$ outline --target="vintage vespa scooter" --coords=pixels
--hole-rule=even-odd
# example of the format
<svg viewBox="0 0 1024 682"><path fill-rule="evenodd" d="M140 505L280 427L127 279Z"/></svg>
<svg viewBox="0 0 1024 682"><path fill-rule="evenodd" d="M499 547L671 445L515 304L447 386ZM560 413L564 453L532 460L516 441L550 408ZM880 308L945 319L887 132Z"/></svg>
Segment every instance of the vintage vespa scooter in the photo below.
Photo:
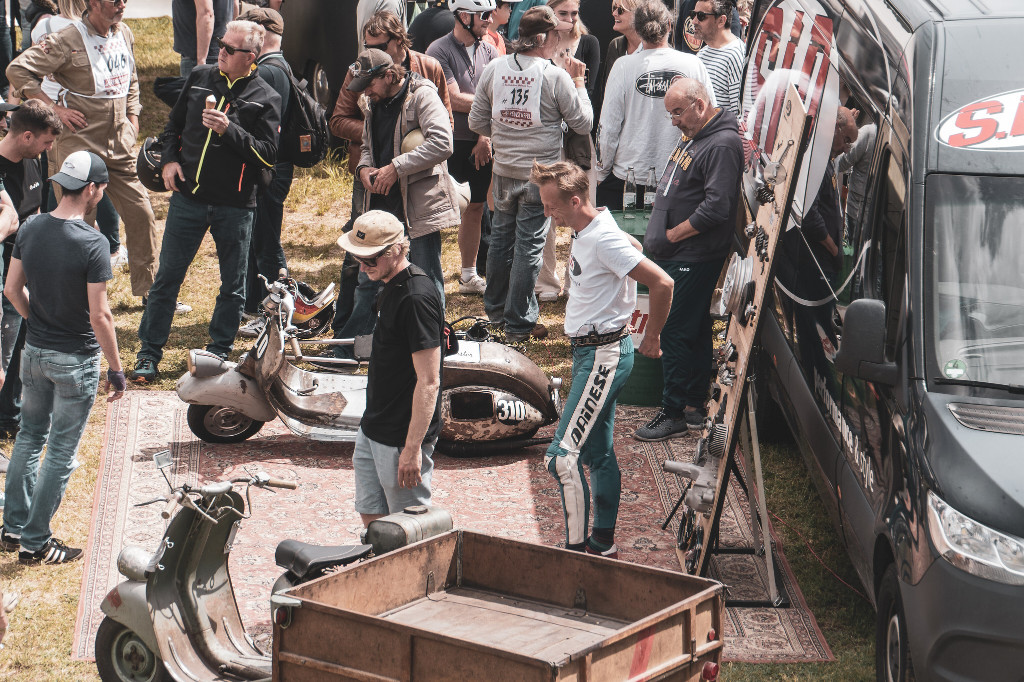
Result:
<svg viewBox="0 0 1024 682"><path fill-rule="evenodd" d="M161 682L171 679L181 682L209 682L223 680L271 680L271 659L244 630L227 564L239 524L252 514L251 488L296 488L295 482L273 479L261 472L195 487L185 484L174 488L163 471L173 463L169 450L154 454L154 461L172 489L169 495L144 504L167 501L161 516L171 519L156 553L129 545L118 556L118 570L126 579L107 594L100 607L106 616L96 634L96 661L102 682ZM451 515L439 508L415 507L374 521L366 531L367 544L319 546L286 539L278 545L274 560L285 571L274 586L270 605L277 615L276 599L292 605L288 596L278 592L319 577L336 568L453 529ZM245 487L244 499L236 487Z"/></svg>
<svg viewBox="0 0 1024 682"><path fill-rule="evenodd" d="M261 307L268 321L252 347L239 363L230 362L204 350L189 351L188 372L177 381L177 395L188 404L188 424L195 435L206 442L221 443L241 442L256 434L265 423L277 417L295 434L319 441L353 441L365 406L366 375L304 370L296 365L315 359L316 364L353 368L368 360L372 344L371 336L348 339L303 339L292 324L297 284L284 273L278 281L266 284L269 292ZM468 332L459 333L458 352L445 357L441 403L442 428L436 450L455 456L473 456L545 442L533 437L539 428L557 421L560 415L559 378L549 378L528 357L505 345L491 340L486 322L476 320ZM307 345L352 345L356 359L305 358L300 348Z"/></svg>

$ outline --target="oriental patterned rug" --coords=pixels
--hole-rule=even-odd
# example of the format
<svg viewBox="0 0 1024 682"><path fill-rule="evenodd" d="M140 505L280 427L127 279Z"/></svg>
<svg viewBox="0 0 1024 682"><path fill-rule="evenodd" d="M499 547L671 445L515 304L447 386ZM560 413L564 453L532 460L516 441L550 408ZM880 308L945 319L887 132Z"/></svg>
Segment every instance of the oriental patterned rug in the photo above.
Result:
<svg viewBox="0 0 1024 682"><path fill-rule="evenodd" d="M252 491L253 517L242 524L231 555L230 568L237 599L248 630L262 646L270 644L269 591L280 572L273 562L274 546L285 537L326 544L354 544L362 525L353 508L352 445L311 442L291 435L279 421L272 422L251 440L235 445L210 445L197 440L186 425L186 407L173 392L132 391L109 408L105 447L97 485L73 648L75 659L93 660L95 632L103 616L98 607L106 593L122 579L116 568L117 553L128 543L155 549L166 526L159 513L163 505L132 506L168 493L166 483L151 461L153 453L170 447L175 461L168 474L174 482L200 483L243 474L243 467L299 482L297 491ZM451 512L458 527L549 545L564 544L564 524L558 490L542 463L544 447L534 447L513 454L474 459L435 458L434 501ZM660 525L678 495L679 484L660 470L664 458L685 459L694 439L679 439L669 444L643 444L627 436L636 426L650 418L650 409L620 407L616 431L616 447L623 477L621 506L616 538L622 560L679 571L674 547L675 527L662 531ZM780 609L728 608L725 651L728 661L831 661L831 653L784 562L784 580L794 608ZM731 490L727 510L732 520L723 521L723 543L739 544L752 537L744 503ZM763 589L763 575L742 568L719 572L732 591L746 596Z"/></svg>

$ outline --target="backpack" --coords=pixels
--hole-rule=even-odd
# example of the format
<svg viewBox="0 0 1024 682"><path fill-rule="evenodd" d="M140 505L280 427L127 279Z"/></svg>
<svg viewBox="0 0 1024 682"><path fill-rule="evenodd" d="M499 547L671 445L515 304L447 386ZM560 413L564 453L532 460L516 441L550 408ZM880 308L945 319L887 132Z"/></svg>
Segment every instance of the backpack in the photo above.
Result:
<svg viewBox="0 0 1024 682"><path fill-rule="evenodd" d="M329 131L325 109L319 103L308 91L306 80L297 81L285 61L284 65L272 64L287 75L290 86L290 91L286 117L281 124L278 149L278 162L289 162L298 167L309 168L317 164L326 157L329 147ZM260 63L273 57L281 57L278 52L258 61Z"/></svg>

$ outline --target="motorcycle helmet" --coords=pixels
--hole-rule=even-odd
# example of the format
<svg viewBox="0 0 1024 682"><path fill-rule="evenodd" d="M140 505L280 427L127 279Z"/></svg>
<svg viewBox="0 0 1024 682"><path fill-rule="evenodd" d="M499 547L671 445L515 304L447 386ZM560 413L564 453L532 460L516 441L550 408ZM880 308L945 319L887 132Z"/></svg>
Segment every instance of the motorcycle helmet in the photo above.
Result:
<svg viewBox="0 0 1024 682"><path fill-rule="evenodd" d="M311 286L299 280L296 284L295 308L292 319L292 324L298 329L296 336L301 339L306 339L316 337L330 326L335 316L335 286L332 281L324 290L318 293Z"/></svg>
<svg viewBox="0 0 1024 682"><path fill-rule="evenodd" d="M155 192L167 192L162 176L161 149L157 139L153 137L147 137L141 147L137 161L137 174L140 181L148 190Z"/></svg>

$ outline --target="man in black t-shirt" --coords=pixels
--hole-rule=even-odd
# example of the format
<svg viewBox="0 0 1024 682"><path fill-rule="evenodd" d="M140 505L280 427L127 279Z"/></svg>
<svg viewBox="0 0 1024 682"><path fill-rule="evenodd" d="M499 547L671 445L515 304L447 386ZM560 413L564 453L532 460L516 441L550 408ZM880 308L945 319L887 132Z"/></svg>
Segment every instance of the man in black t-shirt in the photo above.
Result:
<svg viewBox="0 0 1024 682"><path fill-rule="evenodd" d="M409 36L412 40L412 49L417 52L425 53L430 44L452 31L455 25L455 17L449 9L446 0L437 0L430 3L428 7L417 15L410 25L408 31Z"/></svg>
<svg viewBox="0 0 1024 682"><path fill-rule="evenodd" d="M12 207L17 219L12 227L16 230L22 222L39 211L44 201L45 191L40 155L50 149L63 127L53 108L31 98L20 106L0 105L0 110L13 110L9 133L0 142L0 201ZM0 345L2 349L2 367L8 377L0 391L0 437L13 439L19 428L21 397L20 358L25 339L26 328L19 313L5 295L2 304L2 322L0 326ZM2 243L2 264L4 280L14 246L16 232L11 232Z"/></svg>
<svg viewBox="0 0 1024 682"><path fill-rule="evenodd" d="M413 505L430 505L431 494L432 455L440 428L441 343L444 325L444 314L440 296L431 278L408 261L409 239L405 236L403 223L385 211L371 210L357 218L351 231L338 238L338 244L359 262L361 269L370 279L384 283L377 300L378 321L374 332L368 379L365 409L357 437L353 459L356 487L355 506L365 525L378 518Z"/></svg>

